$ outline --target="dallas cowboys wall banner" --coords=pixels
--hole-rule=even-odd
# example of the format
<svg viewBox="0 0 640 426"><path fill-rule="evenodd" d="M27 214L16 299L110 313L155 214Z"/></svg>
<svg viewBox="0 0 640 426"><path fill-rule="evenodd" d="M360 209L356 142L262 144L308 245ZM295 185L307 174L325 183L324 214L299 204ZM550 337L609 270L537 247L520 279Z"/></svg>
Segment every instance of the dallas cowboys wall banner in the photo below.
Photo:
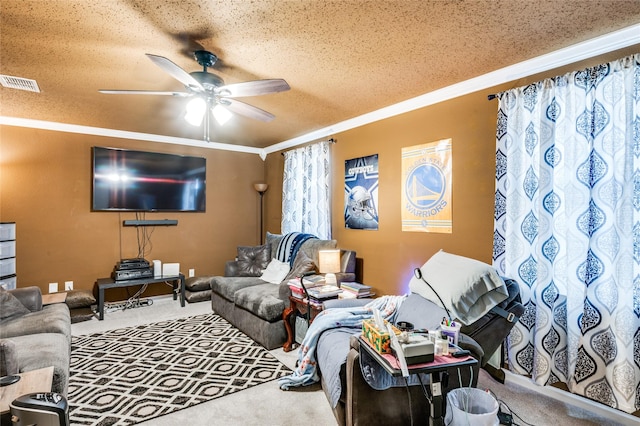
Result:
<svg viewBox="0 0 640 426"><path fill-rule="evenodd" d="M345 226L348 229L357 229L378 230L378 213L377 209L378 203L378 153L370 156L351 159L345 161L345 184L344 188L345 196L345 206L344 210Z"/></svg>
<svg viewBox="0 0 640 426"><path fill-rule="evenodd" d="M410 147L402 148L402 227L402 231L444 233L452 233L452 150L451 139L445 139L439 141Z"/></svg>

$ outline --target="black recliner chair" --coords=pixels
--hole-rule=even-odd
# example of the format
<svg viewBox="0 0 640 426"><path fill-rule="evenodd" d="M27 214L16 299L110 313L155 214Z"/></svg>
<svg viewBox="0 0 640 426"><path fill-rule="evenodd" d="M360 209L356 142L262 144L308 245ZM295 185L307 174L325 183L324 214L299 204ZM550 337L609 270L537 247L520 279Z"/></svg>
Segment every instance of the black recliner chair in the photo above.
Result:
<svg viewBox="0 0 640 426"><path fill-rule="evenodd" d="M429 414L429 405L426 400L421 386L399 387L378 391L370 387L363 377L360 365L359 343L356 336L351 336L349 353L340 373L342 392L337 406L333 410L339 425L391 425L428 424ZM524 311L521 301L517 281L505 279L509 297L477 321L461 329L459 346L470 351L472 356L479 360L479 365L499 380L504 381L504 374L500 369L493 368L487 363L492 354L499 348ZM443 380L444 392L463 386L477 386L478 366L472 370L460 370L460 378L456 373ZM434 303L429 309L431 315L442 317L445 311ZM328 387L322 376L322 386L329 400ZM323 334L320 338L319 346L323 345ZM422 328L426 326L416 323L416 328Z"/></svg>
<svg viewBox="0 0 640 426"><path fill-rule="evenodd" d="M501 346L515 324L523 314L525 309L521 302L519 287L518 283L514 279L504 278L507 289L509 293L508 298L496 306L488 313L478 320L470 325L461 327L461 333L470 337L480 344L485 355L480 361L481 367L491 374L494 378L504 384L504 372L499 368L494 367L488 363L489 359ZM503 363L503 358L501 355L501 367Z"/></svg>

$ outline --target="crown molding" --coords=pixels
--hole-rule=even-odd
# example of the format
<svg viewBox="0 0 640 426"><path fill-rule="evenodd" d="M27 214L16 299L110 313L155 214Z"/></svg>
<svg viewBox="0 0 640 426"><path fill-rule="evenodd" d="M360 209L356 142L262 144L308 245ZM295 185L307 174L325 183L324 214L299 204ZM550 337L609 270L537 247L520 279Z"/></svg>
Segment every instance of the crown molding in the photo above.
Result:
<svg viewBox="0 0 640 426"><path fill-rule="evenodd" d="M63 132L83 134L116 138L184 145L210 149L231 151L263 155L263 149L238 145L227 144L216 142L207 142L199 140L159 135L110 129L46 121L3 116L0 116L0 125L14 126Z"/></svg>
<svg viewBox="0 0 640 426"><path fill-rule="evenodd" d="M268 154L297 146L368 124L452 99L536 74L547 71L640 43L640 23L632 26L534 58L452 85L346 120L309 133L262 148L258 148L159 135L52 122L11 117L0 116L0 125L5 125L128 139L193 146L203 148L257 154L264 161Z"/></svg>
<svg viewBox="0 0 640 426"><path fill-rule="evenodd" d="M528 60L446 87L377 110L315 131L301 136L278 143L265 148L267 154L290 148L368 124L468 94L500 85L512 81L547 71L640 43L640 23L632 26Z"/></svg>

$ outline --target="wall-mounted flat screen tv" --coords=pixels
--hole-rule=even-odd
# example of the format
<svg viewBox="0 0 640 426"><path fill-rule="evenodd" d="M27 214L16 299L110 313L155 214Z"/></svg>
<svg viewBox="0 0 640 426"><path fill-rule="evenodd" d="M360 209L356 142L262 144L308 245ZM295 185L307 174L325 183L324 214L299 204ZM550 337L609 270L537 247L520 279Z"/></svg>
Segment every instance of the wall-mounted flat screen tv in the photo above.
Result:
<svg viewBox="0 0 640 426"><path fill-rule="evenodd" d="M177 212L204 212L206 201L206 158L162 153L137 151L102 147L93 147L93 178L92 211L133 211L156 212L170 211Z"/></svg>

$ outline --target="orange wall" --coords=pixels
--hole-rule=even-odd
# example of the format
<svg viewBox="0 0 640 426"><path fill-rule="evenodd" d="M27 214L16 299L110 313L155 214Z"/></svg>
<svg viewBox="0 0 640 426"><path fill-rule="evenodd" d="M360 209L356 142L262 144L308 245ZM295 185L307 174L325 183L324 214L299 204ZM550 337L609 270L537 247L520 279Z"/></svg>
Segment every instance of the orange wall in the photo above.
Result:
<svg viewBox="0 0 640 426"><path fill-rule="evenodd" d="M455 99L334 135L337 143L332 146L332 220L333 238L337 240L341 248L355 250L362 261L362 282L373 286L378 294L396 294L405 292L414 267L420 266L439 249L474 258L490 263L492 251L494 175L495 171L495 120L498 101L487 101L488 91ZM453 149L453 232L448 234L401 232L401 148L436 141L451 137ZM378 231L346 229L344 223L344 160L378 154L379 166L379 198L378 203L379 227ZM272 173L272 164L268 164L268 179L276 184L282 180L282 165L278 166L281 173ZM269 215L269 229L278 228L280 217ZM269 155L267 160L279 164L283 163L282 156L278 153Z"/></svg>
<svg viewBox="0 0 640 426"><path fill-rule="evenodd" d="M494 193L495 185L495 137L498 100L487 101L487 95L532 83L542 79L618 59L638 51L638 45L489 89L481 91L333 135L337 142L332 148L332 203L332 222L333 238L337 240L340 248L355 250L362 263L362 282L374 287L378 294L402 294L406 292L414 268L422 265L439 249L491 263L492 257ZM401 148L452 138L453 164L452 186L453 232L448 234L401 232ZM344 229L344 160L379 154L379 227L378 231ZM267 180L273 186L280 185L280 194L270 193L268 202L270 209L280 207L283 159L279 152L267 156ZM268 228L279 231L280 216L270 210Z"/></svg>
<svg viewBox="0 0 640 426"><path fill-rule="evenodd" d="M152 248L146 258L180 263L182 272L194 267L197 275L222 274L225 260L234 258L237 245L253 245L259 242L259 198L252 184L266 179L270 186L264 197L265 231L280 233L283 158L280 153L270 154L264 162L256 155L165 144L4 126L0 126L0 221L17 221L17 269L19 286L38 285L46 294L49 282L73 280L77 289L91 289L96 278L108 276L119 258L136 256L136 227L122 227L122 220L135 218L133 213L99 213L90 211L91 187L91 147L95 145L202 156L207 157L207 213L147 213L147 219L179 219L177 227L156 227L152 235ZM520 86L545 78L620 58L638 51L639 45L455 99L333 135L338 142L332 148L333 174L332 183L333 197L332 218L333 236L342 248L356 250L363 267L361 280L375 288L378 294L397 294L405 291L413 268L422 264L439 249L489 262L492 254L495 130L497 100L487 101L487 94ZM439 140L451 137L453 146L453 233L447 234L402 232L400 221L400 157L402 148ZM344 201L344 160L378 153L379 157L379 231L345 230L343 217ZM127 294L112 294L108 298L119 301Z"/></svg>
<svg viewBox="0 0 640 426"><path fill-rule="evenodd" d="M92 289L96 278L109 276L119 258L135 257L137 253L137 231L145 228L123 227L122 220L135 218L135 213L91 212L91 146L105 146L207 157L207 213L146 213L146 219L178 219L178 226L147 228L151 232L151 246L145 257L149 260L159 259L165 262L179 262L183 273L194 267L197 275L223 274L225 261L236 256L236 245L251 245L259 243L258 195L253 188L253 183L264 180L265 164L257 155L166 144L4 126L0 126L0 221L15 221L17 229L16 254L18 286L37 285L47 294L49 282L58 282L62 290L66 281L73 280L75 289ZM170 287L150 286L148 294L165 293ZM109 290L108 299L121 299L127 294Z"/></svg>

